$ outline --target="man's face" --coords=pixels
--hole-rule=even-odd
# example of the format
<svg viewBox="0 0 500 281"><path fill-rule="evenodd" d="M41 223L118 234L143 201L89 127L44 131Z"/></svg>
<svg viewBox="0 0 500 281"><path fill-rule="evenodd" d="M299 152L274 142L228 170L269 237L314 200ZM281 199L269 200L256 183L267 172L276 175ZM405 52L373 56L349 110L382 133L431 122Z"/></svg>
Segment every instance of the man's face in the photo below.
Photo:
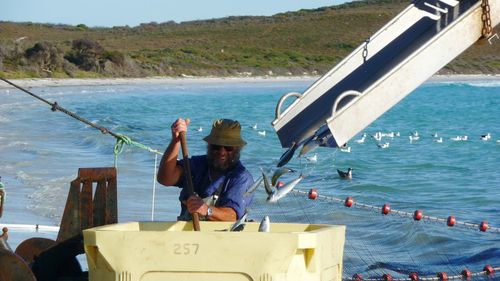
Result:
<svg viewBox="0 0 500 281"><path fill-rule="evenodd" d="M224 172L234 167L234 166L238 161L240 157L240 153L241 147L213 145L209 144L207 150L207 157L210 167L216 171L220 172Z"/></svg>

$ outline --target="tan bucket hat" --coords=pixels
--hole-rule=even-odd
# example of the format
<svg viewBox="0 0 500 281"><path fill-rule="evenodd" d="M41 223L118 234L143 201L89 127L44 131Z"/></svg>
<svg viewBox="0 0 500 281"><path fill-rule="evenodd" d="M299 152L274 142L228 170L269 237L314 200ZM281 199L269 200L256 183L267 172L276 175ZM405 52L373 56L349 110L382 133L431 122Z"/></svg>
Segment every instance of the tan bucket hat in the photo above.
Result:
<svg viewBox="0 0 500 281"><path fill-rule="evenodd" d="M213 122L212 128L210 134L203 139L208 143L213 145L230 146L243 146L247 144L241 137L241 126L239 122L234 120L226 119L220 119Z"/></svg>

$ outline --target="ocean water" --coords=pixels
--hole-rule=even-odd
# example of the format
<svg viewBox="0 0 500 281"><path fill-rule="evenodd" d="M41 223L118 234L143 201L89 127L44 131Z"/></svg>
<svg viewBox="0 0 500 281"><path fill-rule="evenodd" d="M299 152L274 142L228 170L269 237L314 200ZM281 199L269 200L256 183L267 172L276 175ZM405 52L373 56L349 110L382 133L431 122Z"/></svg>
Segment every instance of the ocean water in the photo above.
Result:
<svg viewBox="0 0 500 281"><path fill-rule="evenodd" d="M349 142L351 153L329 148L319 148L309 155L317 154L317 162L294 158L287 166L299 172L283 175L282 181L291 181L301 172L307 176L296 188L298 192L290 194L276 204L266 204L264 188L257 190L249 216L258 221L268 214L273 222L286 222L340 224L347 226L346 242L344 254L344 277L349 278L358 272L365 278L379 278L386 273L399 278L406 278L410 272L418 272L420 276L436 276L436 272L445 271L450 276L458 275L465 268L478 273L487 264L500 268L500 231L480 231L474 227L447 227L444 222L416 221L403 215L381 215L379 211L368 208L347 208L334 200L310 200L303 194L315 187L321 195L342 200L350 195L357 202L378 207L388 202L392 209L412 214L417 209L423 210L424 215L445 219L452 214L459 221L476 224L486 220L491 227L500 227L500 79L474 80L466 81L437 81L425 83L366 129L368 136L363 144L355 143L362 133ZM190 117L191 124L187 139L191 155L204 154L207 145L201 139L208 133L213 120L220 117L236 119L242 123L244 137L248 143L242 153L242 161L257 179L261 168L271 172L283 152L271 123L277 101L284 93L304 91L314 80L287 81L283 82L270 80L238 82L194 81L131 85L52 87L33 87L31 91L117 133L124 134L145 145L163 152L170 139L169 125L178 117ZM0 94L0 175L7 188L7 202L0 223L56 225L60 222L70 182L75 178L79 167L105 167L114 165L114 139L59 112L51 112L49 106L15 89L2 88ZM118 157L119 221L175 220L179 209L177 188L154 185L155 154L127 145ZM391 143L388 149L381 149L371 136L377 133L399 132L399 137L384 137L381 142ZM340 180L336 169L346 170L349 166L355 170L353 180ZM409 135L417 130L420 136L419 141L409 142ZM468 141L452 141L454 137L467 135ZM489 133L493 137L487 141L480 140L480 136ZM442 143L435 142L434 133L443 139ZM490 280L495 277L481 277L477 279Z"/></svg>

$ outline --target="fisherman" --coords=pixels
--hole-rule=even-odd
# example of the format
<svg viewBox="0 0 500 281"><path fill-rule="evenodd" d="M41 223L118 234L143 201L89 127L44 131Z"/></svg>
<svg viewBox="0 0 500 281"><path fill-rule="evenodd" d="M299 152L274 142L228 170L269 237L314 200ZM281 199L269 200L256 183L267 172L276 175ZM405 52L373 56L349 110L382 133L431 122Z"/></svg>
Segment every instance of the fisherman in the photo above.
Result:
<svg viewBox="0 0 500 281"><path fill-rule="evenodd" d="M177 160L181 144L180 137L180 132L186 132L191 120L179 118L171 126L172 139L163 156L158 171L157 181L166 186L176 186L182 188L179 198L181 205L181 212L177 220L190 220L193 213L198 213L201 219L213 221L235 221L243 216L252 199L252 195L244 195L254 182L251 174L240 162L240 152L246 143L241 137L241 124L237 121L226 119L221 119L214 121L210 134L203 139L208 143L206 155L194 156L189 159L195 196L189 196L183 167L184 160Z"/></svg>

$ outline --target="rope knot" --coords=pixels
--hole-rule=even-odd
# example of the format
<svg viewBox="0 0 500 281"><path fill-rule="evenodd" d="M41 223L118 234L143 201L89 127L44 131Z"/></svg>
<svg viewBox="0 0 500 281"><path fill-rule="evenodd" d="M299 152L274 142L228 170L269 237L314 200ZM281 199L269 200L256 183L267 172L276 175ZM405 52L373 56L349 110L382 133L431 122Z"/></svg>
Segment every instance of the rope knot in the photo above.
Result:
<svg viewBox="0 0 500 281"><path fill-rule="evenodd" d="M128 145L129 145L133 142L132 141L130 138L130 137L123 135L118 135L116 143L114 149L114 154L116 155L121 153L125 144Z"/></svg>
<svg viewBox="0 0 500 281"><path fill-rule="evenodd" d="M114 147L114 154L117 155L121 153L125 144L130 145L132 142L132 140L128 137L124 135L118 135L116 143Z"/></svg>

